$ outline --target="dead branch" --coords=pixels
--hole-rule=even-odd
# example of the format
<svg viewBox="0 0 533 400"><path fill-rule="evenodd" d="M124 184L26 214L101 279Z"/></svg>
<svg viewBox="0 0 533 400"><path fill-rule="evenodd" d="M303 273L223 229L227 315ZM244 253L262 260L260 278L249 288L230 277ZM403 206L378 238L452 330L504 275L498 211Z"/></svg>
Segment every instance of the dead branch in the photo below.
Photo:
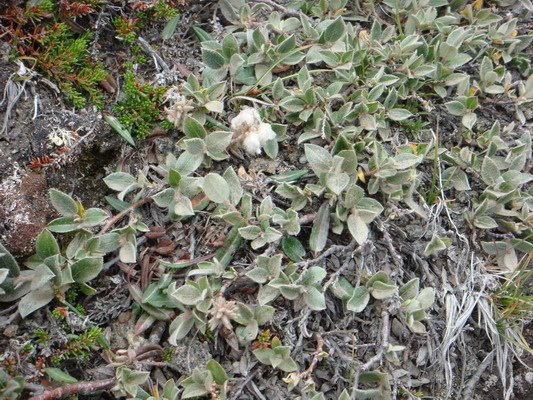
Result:
<svg viewBox="0 0 533 400"><path fill-rule="evenodd" d="M111 218L107 222L104 226L99 233L101 235L105 233L119 221L124 217L137 208L141 207L143 205L152 201L152 196L147 196L134 203Z"/></svg>
<svg viewBox="0 0 533 400"><path fill-rule="evenodd" d="M495 350L492 350L485 358L481 363L477 369L476 373L472 376L465 386L462 394L462 398L466 400L471 399L475 388L482 375L487 368L492 362L494 357Z"/></svg>
<svg viewBox="0 0 533 400"><path fill-rule="evenodd" d="M299 375L300 379L303 380L307 379L310 377L319 361L324 357L323 350L324 344L324 340L320 334L316 334L317 346L315 351L313 354L313 358L308 368Z"/></svg>
<svg viewBox="0 0 533 400"><path fill-rule="evenodd" d="M381 341L380 346L377 350L377 353L366 362L358 367L355 374L352 392L352 398L355 398L356 392L358 388L358 383L361 373L365 372L371 369L373 366L381 361L388 348L389 344L390 324L390 316L388 310L383 309L381 313L382 320L381 327Z"/></svg>
<svg viewBox="0 0 533 400"><path fill-rule="evenodd" d="M116 379L114 378L90 382L83 382L67 385L51 390L47 391L41 395L32 397L28 400L47 400L58 399L74 395L87 395L102 390L107 390L111 388L115 385Z"/></svg>
<svg viewBox="0 0 533 400"><path fill-rule="evenodd" d="M260 3L262 3L270 6L280 11L284 14L290 16L298 18L304 14L294 10L292 10L271 0L251 0L251 2Z"/></svg>
<svg viewBox="0 0 533 400"><path fill-rule="evenodd" d="M313 259L309 260L301 261L295 264L299 267L306 268L312 265L318 264L325 260L328 257L334 254L341 254L346 253L350 251L353 251L356 245L356 241L352 241L349 245L335 245L331 246L325 251L317 257Z"/></svg>
<svg viewBox="0 0 533 400"><path fill-rule="evenodd" d="M165 72L170 72L170 68L166 62L164 60L153 48L144 38L140 37L138 37L137 41L142 50L149 54L154 60L157 68L158 64Z"/></svg>

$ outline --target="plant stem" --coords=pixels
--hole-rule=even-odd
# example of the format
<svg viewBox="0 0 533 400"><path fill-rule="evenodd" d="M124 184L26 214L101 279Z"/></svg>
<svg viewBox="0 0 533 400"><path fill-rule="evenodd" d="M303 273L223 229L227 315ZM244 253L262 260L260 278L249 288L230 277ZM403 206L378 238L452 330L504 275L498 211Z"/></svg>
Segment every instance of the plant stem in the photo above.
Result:
<svg viewBox="0 0 533 400"><path fill-rule="evenodd" d="M28 400L52 400L74 395L87 395L102 390L107 390L113 387L116 381L115 378L108 379L91 382L83 382L67 385L51 390L47 391L40 395L32 397Z"/></svg>
<svg viewBox="0 0 533 400"><path fill-rule="evenodd" d="M147 196L139 200L120 212L110 219L108 221L100 231L99 234L100 235L104 234L120 220L132 211L137 208L143 205L152 201L152 196Z"/></svg>

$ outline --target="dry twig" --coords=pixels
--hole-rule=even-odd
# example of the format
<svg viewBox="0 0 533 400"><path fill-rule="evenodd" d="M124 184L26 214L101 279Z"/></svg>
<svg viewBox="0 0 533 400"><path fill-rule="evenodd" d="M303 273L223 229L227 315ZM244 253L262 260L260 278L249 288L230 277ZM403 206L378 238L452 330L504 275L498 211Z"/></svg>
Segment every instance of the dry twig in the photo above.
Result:
<svg viewBox="0 0 533 400"><path fill-rule="evenodd" d="M290 16L298 18L302 15L304 15L299 12L294 10L292 10L280 4L277 4L275 1L271 0L250 0L253 2L266 4L280 11L284 14Z"/></svg>
<svg viewBox="0 0 533 400"><path fill-rule="evenodd" d="M74 395L86 395L94 393L101 390L107 390L113 387L116 381L115 378L101 380L90 382L82 382L63 386L46 392L40 395L32 397L28 400L49 400L58 399Z"/></svg>
<svg viewBox="0 0 533 400"><path fill-rule="evenodd" d="M352 398L355 398L356 392L358 388L358 383L361 373L365 372L369 370L376 364L380 362L386 352L389 345L390 323L390 316L388 310L383 309L381 313L382 320L381 327L381 342L376 354L372 357L365 363L359 366L356 371L352 392Z"/></svg>
<svg viewBox="0 0 533 400"><path fill-rule="evenodd" d="M137 208L141 207L143 205L152 201L152 196L147 196L134 203L111 218L107 222L100 231L99 234L101 235L105 233L119 221L124 217Z"/></svg>

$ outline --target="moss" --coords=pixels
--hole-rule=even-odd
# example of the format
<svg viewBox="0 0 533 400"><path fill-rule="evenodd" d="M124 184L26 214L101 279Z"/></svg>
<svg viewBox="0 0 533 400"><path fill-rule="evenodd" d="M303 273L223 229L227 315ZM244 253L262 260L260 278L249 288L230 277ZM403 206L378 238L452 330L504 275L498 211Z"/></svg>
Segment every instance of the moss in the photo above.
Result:
<svg viewBox="0 0 533 400"><path fill-rule="evenodd" d="M74 32L69 24L61 21L60 14L69 21L67 17L85 15L95 11L97 1L82 2L74 3L80 6L75 10L65 14L66 11L54 6L53 2L46 0L34 6L29 2L23 7L16 5L10 6L0 17L1 27L0 32L13 46L17 51L16 57L24 58L25 62L38 70L44 75L52 80L74 105L80 107L89 102L100 107L104 104L99 84L107 75L102 66L90 58L88 48L91 38L91 34L87 32L81 34Z"/></svg>
<svg viewBox="0 0 533 400"><path fill-rule="evenodd" d="M124 83L123 90L124 96L122 100L115 105L113 109L122 125L138 138L144 138L148 136L158 120L160 116L160 108L166 88L162 87L153 88L150 84L136 82L135 75L132 71L127 71L124 76Z"/></svg>

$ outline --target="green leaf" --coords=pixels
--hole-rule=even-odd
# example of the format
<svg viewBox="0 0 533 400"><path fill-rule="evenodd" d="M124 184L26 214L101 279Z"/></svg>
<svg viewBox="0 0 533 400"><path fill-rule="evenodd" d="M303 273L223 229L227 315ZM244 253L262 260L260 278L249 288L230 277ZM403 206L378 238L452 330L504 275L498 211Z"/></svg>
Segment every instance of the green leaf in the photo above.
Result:
<svg viewBox="0 0 533 400"><path fill-rule="evenodd" d="M186 311L175 318L169 327L169 333L170 335L168 340L171 345L176 346L178 341L184 338L190 331L194 325L194 319L193 315L191 311Z"/></svg>
<svg viewBox="0 0 533 400"><path fill-rule="evenodd" d="M45 229L38 236L36 240L36 252L38 257L43 260L49 257L60 253L59 246L55 238L50 231Z"/></svg>
<svg viewBox="0 0 533 400"><path fill-rule="evenodd" d="M365 286L358 286L353 290L352 297L348 300L347 305L347 309L356 313L362 312L366 307L370 299L370 294Z"/></svg>
<svg viewBox="0 0 533 400"><path fill-rule="evenodd" d="M290 259L295 262L301 261L306 254L304 246L301 243L295 236L290 236L283 239L281 245L282 243L282 248L284 253Z"/></svg>
<svg viewBox="0 0 533 400"><path fill-rule="evenodd" d="M310 237L309 242L310 249L315 252L322 251L325 247L329 232L330 218L330 213L329 206L326 202L321 205L318 211L315 219L313 225Z"/></svg>
<svg viewBox="0 0 533 400"><path fill-rule="evenodd" d="M332 168L333 159L328 150L320 146L312 144L305 144L305 155L311 167L316 174L328 172Z"/></svg>
<svg viewBox="0 0 533 400"><path fill-rule="evenodd" d="M348 185L350 181L350 177L346 173L334 172L330 172L332 173L327 173L326 178L326 184L328 189L336 195L340 195Z"/></svg>
<svg viewBox="0 0 533 400"><path fill-rule="evenodd" d="M244 192L241 185L239 178L232 167L229 167L224 171L223 176L224 180L228 183L230 192L230 201L232 205L237 206L240 201L242 197Z"/></svg>
<svg viewBox="0 0 533 400"><path fill-rule="evenodd" d="M219 385L221 385L225 383L228 379L228 377L224 369L219 363L214 360L209 360L206 365L206 369L210 372L212 376L214 381Z"/></svg>
<svg viewBox="0 0 533 400"><path fill-rule="evenodd" d="M51 368L45 368L45 371L51 380L56 382L73 384L78 382L78 380L67 373L58 368L53 368L49 367Z"/></svg>
<svg viewBox="0 0 533 400"><path fill-rule="evenodd" d="M332 43L337 41L342 38L346 30L344 19L342 16L340 16L335 20L326 28L321 37L321 42Z"/></svg>
<svg viewBox="0 0 533 400"><path fill-rule="evenodd" d="M394 108L390 110L389 109L388 116L389 118L394 121L402 121L406 119L407 119L413 115L411 112L405 109L399 108Z"/></svg>
<svg viewBox="0 0 533 400"><path fill-rule="evenodd" d="M464 126L470 130L472 130L472 129L475 124L477 120L477 115L473 112L469 112L462 116L462 122L463 126Z"/></svg>
<svg viewBox="0 0 533 400"><path fill-rule="evenodd" d="M495 185L498 181L499 176L500 178L500 173L499 169L497 165L489 156L485 156L481 168L481 176L484 181L487 185Z"/></svg>
<svg viewBox="0 0 533 400"><path fill-rule="evenodd" d="M76 216L78 212L78 206L75 200L70 196L58 190L54 189L50 189L49 192L50 199L53 206L62 216Z"/></svg>
<svg viewBox="0 0 533 400"><path fill-rule="evenodd" d="M206 137L207 133L205 129L197 120L189 116L184 120L182 129L185 134L188 138L200 138L202 139Z"/></svg>
<svg viewBox="0 0 533 400"><path fill-rule="evenodd" d="M175 202L173 211L176 215L181 216L190 216L195 215L195 214L191 200L187 197L183 195L179 195Z"/></svg>
<svg viewBox="0 0 533 400"><path fill-rule="evenodd" d="M181 174L177 171L173 169L171 169L169 170L168 179L169 185L174 188L176 188L181 180Z"/></svg>
<svg viewBox="0 0 533 400"><path fill-rule="evenodd" d="M114 117L110 115L104 115L104 119L122 138L131 145L135 147L135 142L130 132Z"/></svg>
<svg viewBox="0 0 533 400"><path fill-rule="evenodd" d="M79 223L75 222L72 217L63 217L52 220L47 226L47 230L58 233L65 233L74 231L78 229Z"/></svg>
<svg viewBox="0 0 533 400"><path fill-rule="evenodd" d="M199 289L189 284L184 284L171 294L176 300L185 305L195 305L202 300L201 293Z"/></svg>
<svg viewBox="0 0 533 400"><path fill-rule="evenodd" d="M373 297L380 300L391 297L397 292L398 288L394 285L385 283L380 281L377 281L372 284L370 292Z"/></svg>
<svg viewBox="0 0 533 400"><path fill-rule="evenodd" d="M42 307L46 305L53 300L54 296L54 291L52 287L47 285L37 290L30 292L20 299L18 306L18 310L22 318L24 318L33 312Z"/></svg>
<svg viewBox="0 0 533 400"><path fill-rule="evenodd" d="M101 272L103 265L103 257L87 257L76 262L71 266L72 276L75 282L81 283L85 283L90 281L96 277Z"/></svg>
<svg viewBox="0 0 533 400"><path fill-rule="evenodd" d="M462 103L459 101L454 101L456 100L445 103L445 105L449 113L456 116L462 116L467 110L466 106Z"/></svg>
<svg viewBox="0 0 533 400"><path fill-rule="evenodd" d="M20 269L18 264L15 259L8 250L7 250L0 241L0 269L5 269L9 270L9 275L12 277L18 277L20 274Z"/></svg>
<svg viewBox="0 0 533 400"><path fill-rule="evenodd" d="M440 251L445 250L448 246L445 242L444 240L437 236L433 236L431 240L426 246L423 252L423 254L427 256L428 255L434 254Z"/></svg>
<svg viewBox="0 0 533 400"><path fill-rule="evenodd" d="M224 56L216 51L204 48L202 50L202 59L207 66L214 69L218 69L224 66L226 63Z"/></svg>
<svg viewBox="0 0 533 400"><path fill-rule="evenodd" d="M303 294L304 301L309 308L314 311L318 311L326 309L325 297L323 293L313 286L309 286L305 288L304 296Z"/></svg>
<svg viewBox="0 0 533 400"><path fill-rule="evenodd" d="M270 178L276 182L279 183L286 183L293 182L298 180L302 177L306 175L309 171L308 169L304 169L300 170L296 169L297 170L289 170L282 173L276 175L272 175Z"/></svg>
<svg viewBox="0 0 533 400"><path fill-rule="evenodd" d="M83 226L90 227L96 226L100 224L108 218L109 216L106 211L103 210L98 208L91 208L87 210L86 211L83 220Z"/></svg>
<svg viewBox="0 0 533 400"><path fill-rule="evenodd" d="M180 15L175 15L177 16L172 17L166 24L162 32L162 36L163 40L166 40L171 39L174 34L177 27L177 25L180 19Z"/></svg>
<svg viewBox="0 0 533 400"><path fill-rule="evenodd" d="M135 263L137 260L137 250L135 244L130 242L128 242L120 246L119 253L119 258L121 262L126 263Z"/></svg>
<svg viewBox="0 0 533 400"><path fill-rule="evenodd" d="M418 295L419 291L419 282L420 282L419 278L413 278L413 279L409 281L399 289L399 294L403 301L408 300L415 298Z"/></svg>
<svg viewBox="0 0 533 400"><path fill-rule="evenodd" d="M34 291L45 285L47 283L56 275L45 264L41 264L35 268L31 283L31 287L30 290Z"/></svg>
<svg viewBox="0 0 533 400"><path fill-rule="evenodd" d="M297 43L295 35L291 35L288 37L282 42L278 45L277 50L279 53L284 54L289 52L295 48Z"/></svg>
<svg viewBox="0 0 533 400"><path fill-rule="evenodd" d="M475 226L481 229L492 229L498 227L498 225L496 221L492 218L488 216L479 216L473 219L475 220L473 221Z"/></svg>
<svg viewBox="0 0 533 400"><path fill-rule="evenodd" d="M275 312L275 308L271 306L265 305L262 306L260 305L255 308L254 312L256 321L257 321L258 325L263 325L272 320L273 317Z"/></svg>
<svg viewBox="0 0 533 400"><path fill-rule="evenodd" d="M248 227L243 227L238 229L238 231L241 237L247 240L253 240L257 238L262 232L261 228L257 226L246 226Z"/></svg>
<svg viewBox="0 0 533 400"><path fill-rule="evenodd" d="M231 261L236 251L240 249L242 243L242 239L239 233L239 229L242 225L242 221L241 223L237 224L231 229L224 242L224 246L216 251L215 256L216 258L223 267L227 267Z"/></svg>
<svg viewBox="0 0 533 400"><path fill-rule="evenodd" d="M369 231L367 224L356 214L351 213L348 218L347 223L348 229L352 236L357 242L358 244L362 244L366 241L368 237Z"/></svg>
<svg viewBox="0 0 533 400"><path fill-rule="evenodd" d="M209 199L210 200L216 203L224 203L230 199L230 189L228 184L224 178L218 174L214 173L208 173L204 178L202 187L204 192Z"/></svg>
<svg viewBox="0 0 533 400"><path fill-rule="evenodd" d="M270 302L276 299L280 294L279 290L276 288L266 285L261 287L259 291L257 296L257 300L260 305L265 305Z"/></svg>
<svg viewBox="0 0 533 400"><path fill-rule="evenodd" d="M326 270L324 268L316 266L314 266L309 268L305 274L302 279L302 285L307 286L315 285L320 284L327 274Z"/></svg>
<svg viewBox="0 0 533 400"><path fill-rule="evenodd" d="M393 156L394 167L398 169L404 169L412 167L420 163L423 159L423 157L414 154L406 153L401 153L394 157Z"/></svg>
<svg viewBox="0 0 533 400"><path fill-rule="evenodd" d="M196 36L200 42L209 41L211 41L215 39L207 32L201 28L196 26L192 26L191 28Z"/></svg>
<svg viewBox="0 0 533 400"><path fill-rule="evenodd" d="M271 139L267 140L263 147L265 153L269 158L274 159L277 157L278 151L279 150L278 141L274 138L275 139Z"/></svg>
<svg viewBox="0 0 533 400"><path fill-rule="evenodd" d="M137 183L135 178L130 174L122 172L116 172L111 174L104 178L104 181L107 186L113 190L121 192L129 188Z"/></svg>
<svg viewBox="0 0 533 400"><path fill-rule="evenodd" d="M421 293L417 296L416 300L417 299L421 308L421 309L425 310L431 307L434 302L435 296L435 292L433 288L427 287L420 292Z"/></svg>
<svg viewBox="0 0 533 400"><path fill-rule="evenodd" d="M224 109L223 103L220 101L216 100L212 100L204 104L204 107L209 111L217 113L222 113Z"/></svg>

